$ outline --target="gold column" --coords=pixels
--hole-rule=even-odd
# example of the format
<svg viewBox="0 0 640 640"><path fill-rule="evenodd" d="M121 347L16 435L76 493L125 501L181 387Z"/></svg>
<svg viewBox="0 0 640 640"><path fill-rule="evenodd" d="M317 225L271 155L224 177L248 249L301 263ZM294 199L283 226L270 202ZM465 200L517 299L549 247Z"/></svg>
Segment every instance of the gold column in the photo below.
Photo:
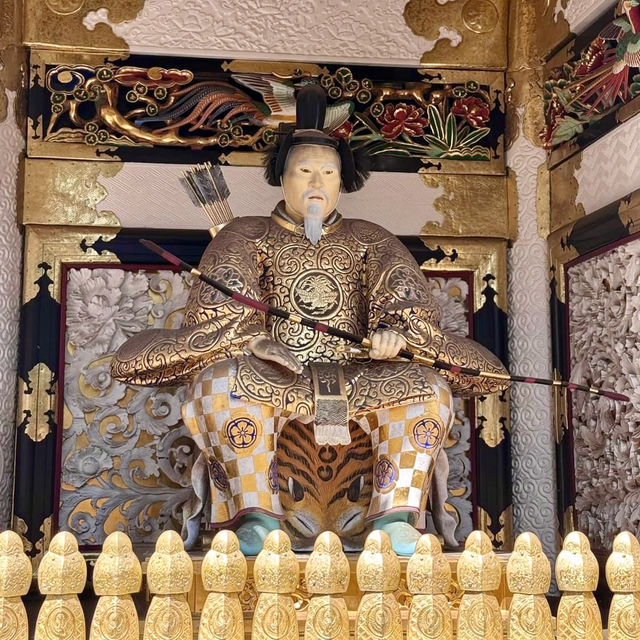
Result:
<svg viewBox="0 0 640 640"><path fill-rule="evenodd" d="M91 624L89 640L138 640L140 635L138 616L131 594L138 592L141 588L142 574L140 562L133 552L131 542L127 535L121 532L114 532L105 539L102 551L96 563L93 574L93 582L94 590L99 599Z"/></svg>
<svg viewBox="0 0 640 640"><path fill-rule="evenodd" d="M549 561L543 552L540 541L534 533L522 533L516 540L514 548L507 565L507 579L509 590L513 593L508 626L508 640L553 640L552 614L545 596L550 587L551 569Z"/></svg>
<svg viewBox="0 0 640 640"><path fill-rule="evenodd" d="M496 596L491 593L499 588L501 580L501 568L497 557L492 548L491 541L484 532L474 531L469 535L457 566L457 576L460 588L465 591L460 603L457 628L457 640L502 640L502 622L501 611Z"/></svg>
<svg viewBox="0 0 640 640"><path fill-rule="evenodd" d="M46 597L40 609L37 619L34 640L85 640L86 634L84 614L77 595L83 591L86 583L87 571L85 560L78 550L77 541L71 533L61 532L54 536L39 566L38 573L38 584L40 592Z"/></svg>
<svg viewBox="0 0 640 640"><path fill-rule="evenodd" d="M185 595L192 589L193 567L190 557L184 550L183 541L175 531L166 531L157 539L155 551L148 562L147 577L149 589L153 597L146 616L143 640L193 640L193 628L190 608Z"/></svg>
<svg viewBox="0 0 640 640"><path fill-rule="evenodd" d="M358 585L363 594L358 609L356 619L355 640L402 640L403 636L400 609L394 593L399 587L401 571L400 561L392 549L390 538L385 532L377 530L370 533L365 542L364 549L358 560L356 569Z"/></svg>
<svg viewBox="0 0 640 640"><path fill-rule="evenodd" d="M407 586L413 597L410 607L407 640L453 640L453 629L451 611L447 596L451 583L451 571L449 562L443 554L440 543L436 537L431 534L425 534L419 540L414 553L407 565Z"/></svg>
<svg viewBox="0 0 640 640"><path fill-rule="evenodd" d="M202 579L205 590L209 592L203 608L199 627L198 640L244 640L244 627L243 614L239 596L245 586L247 575L247 562L240 550L238 538L232 531L221 531L212 539L211 548L205 556L202 565Z"/></svg>
<svg viewBox="0 0 640 640"><path fill-rule="evenodd" d="M622 532L615 539L613 545L613 551L606 564L606 574L608 585L614 594L609 610L608 633L609 640L640 640L640 545L635 537L629 532Z"/></svg>
<svg viewBox="0 0 640 640"><path fill-rule="evenodd" d="M601 614L592 592L597 588L599 571L597 560L591 551L589 542L585 535L580 532L575 531L566 536L563 546L556 563L556 576L558 588L563 591L557 614L557 640L603 640Z"/></svg>
<svg viewBox="0 0 640 640"><path fill-rule="evenodd" d="M298 640L298 623L292 595L298 585L299 577L298 561L291 549L291 542L286 533L280 530L276 530L269 533L265 539L263 548L256 558L254 566L254 577L256 588L259 594L254 613L252 631L252 640Z"/></svg>
<svg viewBox="0 0 640 640"><path fill-rule="evenodd" d="M350 576L350 566L342 548L342 544L338 536L332 532L324 532L315 540L314 549L307 562L305 573L307 591L312 595L308 608L304 636L304 640L349 640L349 614L343 594L348 590Z"/></svg>
<svg viewBox="0 0 640 640"><path fill-rule="evenodd" d="M29 591L32 579L32 566L30 560L24 552L22 540L14 531L4 531L0 536L0 640L28 640L28 622L25 608L20 597Z"/></svg>

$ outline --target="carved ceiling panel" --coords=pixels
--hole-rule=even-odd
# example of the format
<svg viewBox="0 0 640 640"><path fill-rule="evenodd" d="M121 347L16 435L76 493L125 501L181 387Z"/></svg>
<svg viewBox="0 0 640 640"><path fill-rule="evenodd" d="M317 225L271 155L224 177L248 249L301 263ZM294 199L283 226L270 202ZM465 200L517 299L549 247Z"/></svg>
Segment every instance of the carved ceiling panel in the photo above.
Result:
<svg viewBox="0 0 640 640"><path fill-rule="evenodd" d="M506 67L507 0L393 0L372 2L365 0L329 0L315 4L297 0L285 0L281 2L218 0L111 0L108 4L97 0L27 0L26 42L31 45L114 49L143 54L187 55L201 57L227 56L260 59L337 61L345 63L431 65L498 69Z"/></svg>

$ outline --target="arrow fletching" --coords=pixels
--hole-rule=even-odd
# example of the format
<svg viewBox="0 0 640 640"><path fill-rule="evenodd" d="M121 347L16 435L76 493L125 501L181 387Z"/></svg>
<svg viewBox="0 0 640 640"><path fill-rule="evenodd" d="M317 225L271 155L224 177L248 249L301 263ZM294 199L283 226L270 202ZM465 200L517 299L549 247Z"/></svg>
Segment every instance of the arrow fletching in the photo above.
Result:
<svg viewBox="0 0 640 640"><path fill-rule="evenodd" d="M202 207L207 214L214 227L225 224L234 218L228 202L230 191L220 166L207 163L196 165L184 172L180 182L194 205Z"/></svg>

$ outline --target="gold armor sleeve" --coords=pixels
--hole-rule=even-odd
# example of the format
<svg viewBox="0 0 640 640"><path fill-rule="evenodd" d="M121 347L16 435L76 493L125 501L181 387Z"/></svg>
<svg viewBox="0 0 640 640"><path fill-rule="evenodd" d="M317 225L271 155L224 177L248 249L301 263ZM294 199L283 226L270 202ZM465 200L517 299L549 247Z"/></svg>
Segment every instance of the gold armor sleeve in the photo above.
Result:
<svg viewBox="0 0 640 640"><path fill-rule="evenodd" d="M438 304L430 290L424 275L408 250L397 238L389 234L387 238L371 246L367 256L367 280L369 284L369 332L387 327L396 330L404 336L411 350L456 366L477 368L483 371L498 373L508 373L500 360L484 347L469 339L444 333L440 328L441 312ZM445 378L456 395L465 396L479 395L501 391L509 386L508 382L480 378L439 370L440 375Z"/></svg>
<svg viewBox="0 0 640 640"><path fill-rule="evenodd" d="M372 245L367 253L368 313L369 334L385 327L393 329L404 335L410 348L427 356L434 358L438 355L443 338L440 328L441 310L426 281L425 277L407 248L394 236L388 233L383 240Z"/></svg>
<svg viewBox="0 0 640 640"><path fill-rule="evenodd" d="M115 378L133 384L150 386L178 382L188 378L211 363L240 355L245 344L253 337L264 331L264 316L259 312L234 302L197 279L193 285L186 305L183 326L179 329L150 329L137 334L120 347L112 362L111 371ZM228 224L209 244L201 260L199 268L203 273L221 281L231 288L253 297L260 297L259 278L262 260L254 242L255 234L236 233L241 223L239 218ZM259 223L253 225L254 231L260 228ZM246 222L244 227L250 226L252 222Z"/></svg>

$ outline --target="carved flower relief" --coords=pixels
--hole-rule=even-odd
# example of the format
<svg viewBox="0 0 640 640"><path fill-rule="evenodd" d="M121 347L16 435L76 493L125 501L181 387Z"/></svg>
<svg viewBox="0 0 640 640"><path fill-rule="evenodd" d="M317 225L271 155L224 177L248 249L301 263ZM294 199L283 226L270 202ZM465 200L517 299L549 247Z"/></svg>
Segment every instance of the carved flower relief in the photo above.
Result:
<svg viewBox="0 0 640 640"><path fill-rule="evenodd" d="M451 109L452 114L459 117L465 118L468 124L476 129L484 126L489 122L490 116L490 105L478 97L470 96L469 97L457 99Z"/></svg>
<svg viewBox="0 0 640 640"><path fill-rule="evenodd" d="M430 278L429 282L433 284L432 292L442 310L442 329L447 332L464 337L468 336L469 332L469 322L467 316L467 306L469 291L468 283L464 280L460 278L438 278Z"/></svg>
<svg viewBox="0 0 640 640"><path fill-rule="evenodd" d="M587 534L593 543L609 547L618 531L626 529L636 534L640 533L640 475L638 471L640 458L640 333L640 241L636 240L571 268L569 272L569 307L572 380L613 388L632 397L627 406L582 394L573 394L574 453L576 477L576 509L581 530Z"/></svg>
<svg viewBox="0 0 640 640"><path fill-rule="evenodd" d="M190 493L190 476L194 445L180 417L180 406L184 397L184 388L148 389L128 386L111 378L109 368L111 355L129 336L149 327L174 327L180 326L189 289L189 278L167 271L136 273L117 268L93 268L70 270L67 291L67 340L65 358L65 415L62 449L62 470L59 519L62 527L72 531L82 544L101 544L114 527L126 531L135 543L156 539L169 517L175 517Z"/></svg>
<svg viewBox="0 0 640 640"><path fill-rule="evenodd" d="M331 136L338 138L343 138L349 140L353 132L353 127L354 129L352 122L346 121L338 128L332 132Z"/></svg>
<svg viewBox="0 0 640 640"><path fill-rule="evenodd" d="M104 472L113 468L113 460L108 452L95 446L89 446L77 450L70 455L64 462L64 482L78 488L82 486L89 480L98 476Z"/></svg>
<svg viewBox="0 0 640 640"><path fill-rule="evenodd" d="M455 535L458 540L464 540L473 531L471 491L471 460L469 456L471 427L468 415L468 403L459 398L454 398L456 419L447 438L446 451L449 460L448 493L447 503L455 509L458 524ZM469 297L469 286L466 280L456 277L431 277L427 280L432 286L432 292L442 310L441 328L446 332L465 337L469 335L468 303ZM435 534L437 532L430 519L427 523L427 530Z"/></svg>
<svg viewBox="0 0 640 640"><path fill-rule="evenodd" d="M104 392L109 388L112 382L109 361L105 361L97 364L89 368L85 371L84 378L85 382L96 392Z"/></svg>
<svg viewBox="0 0 640 640"><path fill-rule="evenodd" d="M181 422L181 405L184 398L184 390L181 386L176 393L165 389L145 388L140 388L137 394L128 405L127 410L132 417L136 428L143 430L152 435L163 435L168 429Z"/></svg>
<svg viewBox="0 0 640 640"><path fill-rule="evenodd" d="M69 273L67 304L67 334L69 342L78 347L90 346L97 355L113 351L129 337L147 327L148 319L153 303L148 294L148 280L145 275L118 269L73 269Z"/></svg>
<svg viewBox="0 0 640 640"><path fill-rule="evenodd" d="M402 103L394 104L390 103L385 105L384 110L377 120L382 126L381 131L382 135L387 139L392 140L398 138L401 134L405 134L411 137L418 137L424 135L424 129L428 124L428 120L423 117L424 113L424 109Z"/></svg>

